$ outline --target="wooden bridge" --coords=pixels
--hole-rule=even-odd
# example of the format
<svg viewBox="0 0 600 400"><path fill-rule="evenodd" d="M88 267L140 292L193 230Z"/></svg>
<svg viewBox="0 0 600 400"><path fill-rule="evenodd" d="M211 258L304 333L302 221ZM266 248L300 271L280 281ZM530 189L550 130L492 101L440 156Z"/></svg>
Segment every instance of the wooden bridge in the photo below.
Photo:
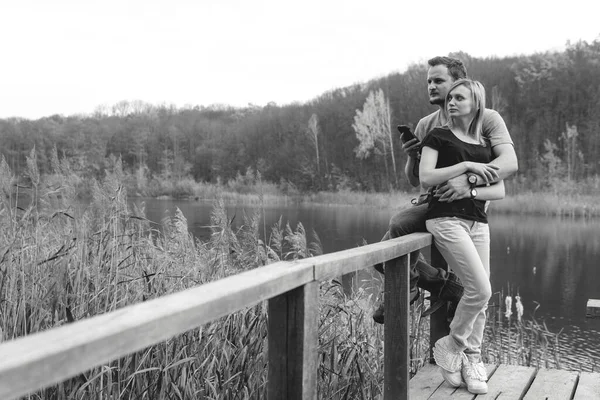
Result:
<svg viewBox="0 0 600 400"><path fill-rule="evenodd" d="M0 347L0 400L15 399L73 377L94 367L158 343L169 338L260 302L268 301L268 399L317 399L317 326L319 307L319 282L372 266L377 263L393 260L385 274L384 380L383 395L384 400L413 399L474 399L464 388L454 389L447 386L434 366L426 366L409 382L409 252L431 245L431 234L419 233L384 242L294 262L279 262L190 289L53 329L3 343ZM499 365L488 366L490 374L489 393L476 399L600 399L600 374L581 373ZM446 317L439 311L431 316L431 343L447 333ZM439 263L439 254L432 248L433 263Z"/></svg>

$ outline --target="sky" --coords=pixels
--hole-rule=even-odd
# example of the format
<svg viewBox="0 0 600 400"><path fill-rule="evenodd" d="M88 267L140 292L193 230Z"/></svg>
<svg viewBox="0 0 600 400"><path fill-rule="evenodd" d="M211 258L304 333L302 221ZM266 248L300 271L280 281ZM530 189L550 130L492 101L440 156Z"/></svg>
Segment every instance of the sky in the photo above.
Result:
<svg viewBox="0 0 600 400"><path fill-rule="evenodd" d="M564 49L566 42L600 40L599 0L571 0L567 2L528 0L477 1L393 0L308 0L298 1L276 0L51 0L0 0L0 118L17 117L32 119L53 115L91 114L99 106L110 106L122 100L139 100L154 104L173 104L177 106L224 104L241 107L251 104L262 106L272 101L280 105L308 101L327 91L403 71L411 64L422 63L434 56L462 50L474 57L501 57Z"/></svg>

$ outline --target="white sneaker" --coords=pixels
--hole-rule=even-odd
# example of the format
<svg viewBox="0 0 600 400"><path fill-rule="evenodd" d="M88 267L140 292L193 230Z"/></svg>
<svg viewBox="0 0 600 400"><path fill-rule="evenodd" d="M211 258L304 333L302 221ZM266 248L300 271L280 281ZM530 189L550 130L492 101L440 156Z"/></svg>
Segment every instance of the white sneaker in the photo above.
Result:
<svg viewBox="0 0 600 400"><path fill-rule="evenodd" d="M463 359L466 363L466 357L462 351L457 350L453 339L449 336L445 336L437 341L433 349L433 353L436 364L440 367L443 378L451 387L460 387L462 380L461 371L463 364Z"/></svg>
<svg viewBox="0 0 600 400"><path fill-rule="evenodd" d="M442 375L444 379L450 386L455 387L460 387L465 382L462 380L462 376L461 371L454 372L450 372L440 367L440 370Z"/></svg>
<svg viewBox="0 0 600 400"><path fill-rule="evenodd" d="M471 361L466 356L462 366L462 376L467 386L468 392L475 394L484 394L488 392L487 377L487 373L484 364L480 361Z"/></svg>

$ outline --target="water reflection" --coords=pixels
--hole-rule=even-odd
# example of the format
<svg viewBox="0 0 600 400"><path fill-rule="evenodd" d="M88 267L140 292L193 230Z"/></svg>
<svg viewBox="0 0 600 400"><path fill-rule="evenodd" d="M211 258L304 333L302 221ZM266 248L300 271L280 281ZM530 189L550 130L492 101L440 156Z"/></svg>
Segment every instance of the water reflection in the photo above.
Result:
<svg viewBox="0 0 600 400"><path fill-rule="evenodd" d="M597 258L600 253L600 225L595 221L576 220L555 218L511 216L494 216L490 221L492 240L492 282L495 289L510 286L513 294L519 293L528 304L530 311L535 301L540 303L539 312L545 315L564 318L578 323L589 322L585 317L586 302L590 298L600 298L600 270L597 265Z"/></svg>

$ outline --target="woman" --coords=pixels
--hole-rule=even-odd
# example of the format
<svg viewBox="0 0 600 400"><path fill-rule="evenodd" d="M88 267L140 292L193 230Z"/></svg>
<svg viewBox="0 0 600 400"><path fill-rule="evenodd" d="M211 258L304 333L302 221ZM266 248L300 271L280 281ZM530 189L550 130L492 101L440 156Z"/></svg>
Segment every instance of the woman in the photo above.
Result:
<svg viewBox="0 0 600 400"><path fill-rule="evenodd" d="M464 294L457 307L455 315L450 325L450 334L437 341L434 350L434 357L441 370L445 380L452 386L459 387L463 379L471 393L479 394L487 393L487 374L481 358L481 346L486 318L485 314L491 294L489 259L489 231L486 212L486 201L504 198L504 182L500 181L494 184L471 189L470 197L450 202L438 202L435 197L429 202L426 225L428 231L432 233L437 248L464 285ZM497 166L489 163L493 158L491 147L482 137L482 115L485 108L485 91L480 82L464 79L455 82L448 92L446 107L448 126L435 128L424 138L419 173L421 183L429 187L437 185L462 174L478 174L486 183L498 179Z"/></svg>

